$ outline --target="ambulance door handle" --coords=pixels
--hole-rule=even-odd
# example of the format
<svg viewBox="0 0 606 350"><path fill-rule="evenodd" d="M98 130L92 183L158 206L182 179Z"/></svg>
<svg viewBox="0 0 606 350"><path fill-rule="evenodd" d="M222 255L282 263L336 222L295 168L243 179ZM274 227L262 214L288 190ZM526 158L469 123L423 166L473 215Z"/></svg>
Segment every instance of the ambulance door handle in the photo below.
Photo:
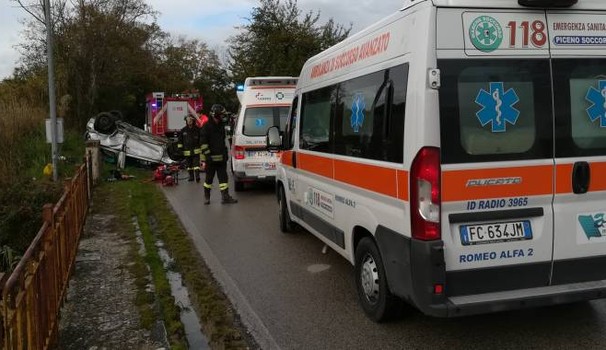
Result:
<svg viewBox="0 0 606 350"><path fill-rule="evenodd" d="M293 168L297 168L297 152L294 152L293 150L292 155L292 164Z"/></svg>
<svg viewBox="0 0 606 350"><path fill-rule="evenodd" d="M573 167L572 181L573 189L574 194L582 194L587 193L589 188L590 178L590 168L588 163L583 161L584 162L576 162Z"/></svg>

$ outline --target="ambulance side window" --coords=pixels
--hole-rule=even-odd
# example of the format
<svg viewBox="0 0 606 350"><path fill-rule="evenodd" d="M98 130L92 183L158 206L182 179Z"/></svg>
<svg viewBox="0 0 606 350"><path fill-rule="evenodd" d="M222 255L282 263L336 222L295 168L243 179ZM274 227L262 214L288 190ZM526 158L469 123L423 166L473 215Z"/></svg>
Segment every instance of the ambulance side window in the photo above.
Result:
<svg viewBox="0 0 606 350"><path fill-rule="evenodd" d="M389 69L389 76L391 83L391 101L388 101L392 112L388 114L389 118L384 126L384 137L383 146L386 150L386 156L383 160L392 162L403 163L403 155L405 114L408 79L409 63Z"/></svg>
<svg viewBox="0 0 606 350"><path fill-rule="evenodd" d="M285 133L283 137L284 141L284 149L288 150L294 148L295 134L295 130L297 119L298 97L299 96L295 96L292 103L289 116L286 124Z"/></svg>
<svg viewBox="0 0 606 350"><path fill-rule="evenodd" d="M332 151L330 139L332 121L334 113L336 97L336 86L331 86L308 92L303 94L302 102L300 128L300 137L299 148L304 149L327 153Z"/></svg>
<svg viewBox="0 0 606 350"><path fill-rule="evenodd" d="M339 85L337 111L335 123L335 153L355 157L401 163L403 159L403 143L404 117L406 98L406 89L408 77L408 63L346 81Z"/></svg>

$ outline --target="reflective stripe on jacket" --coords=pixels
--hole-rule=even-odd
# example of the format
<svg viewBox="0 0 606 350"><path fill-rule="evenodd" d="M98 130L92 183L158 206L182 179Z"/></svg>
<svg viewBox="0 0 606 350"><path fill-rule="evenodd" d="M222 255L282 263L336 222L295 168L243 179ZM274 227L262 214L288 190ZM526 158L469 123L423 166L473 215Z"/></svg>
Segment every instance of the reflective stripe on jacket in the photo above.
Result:
<svg viewBox="0 0 606 350"><path fill-rule="evenodd" d="M201 140L200 130L195 124L191 127L187 126L183 127L179 133L178 148L183 150L183 156L190 156L194 154L201 154L200 144Z"/></svg>
<svg viewBox="0 0 606 350"><path fill-rule="evenodd" d="M202 154L201 159L205 161L222 162L226 162L227 160L228 150L225 139L226 135L225 131L225 127L223 123L216 123L212 118L206 123L205 123L201 130L201 148Z"/></svg>

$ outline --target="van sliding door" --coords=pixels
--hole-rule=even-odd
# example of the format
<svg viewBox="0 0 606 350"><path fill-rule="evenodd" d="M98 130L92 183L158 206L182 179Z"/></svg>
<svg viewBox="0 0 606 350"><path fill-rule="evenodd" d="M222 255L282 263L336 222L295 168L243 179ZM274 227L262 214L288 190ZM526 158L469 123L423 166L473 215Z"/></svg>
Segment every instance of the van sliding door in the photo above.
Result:
<svg viewBox="0 0 606 350"><path fill-rule="evenodd" d="M606 13L592 12L554 12L547 12L548 26L550 31L556 129L555 134L555 153L556 175L554 206L554 256L552 284L562 284L606 279L606 197Z"/></svg>

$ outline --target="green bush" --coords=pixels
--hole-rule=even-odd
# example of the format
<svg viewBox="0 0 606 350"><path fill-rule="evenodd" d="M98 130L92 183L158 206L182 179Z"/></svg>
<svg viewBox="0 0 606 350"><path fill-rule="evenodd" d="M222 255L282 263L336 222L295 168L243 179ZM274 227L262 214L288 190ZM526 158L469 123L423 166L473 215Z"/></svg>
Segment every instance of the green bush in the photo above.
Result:
<svg viewBox="0 0 606 350"><path fill-rule="evenodd" d="M7 245L20 254L24 252L42 225L42 208L45 203L55 204L63 193L63 181L54 182L47 176L43 175L43 169L49 157L40 154L50 154L50 145L46 144L44 135L36 135L39 137L31 137L25 142L19 151L22 158L23 168L14 170L17 174L12 175L10 182L0 182L0 245ZM73 175L76 169L81 165L84 152L83 140L75 133L66 133L66 143L62 145L62 160L58 161L58 167L60 179L64 179Z"/></svg>
<svg viewBox="0 0 606 350"><path fill-rule="evenodd" d="M49 203L56 203L60 197L63 189L61 185L46 181L35 181L26 178L10 186L6 186L0 189L0 246L8 246L19 254L23 254L43 224L42 218L42 209L44 204Z"/></svg>
<svg viewBox="0 0 606 350"><path fill-rule="evenodd" d="M63 181L53 182L50 176L43 174L44 167L51 162L51 145L46 142L43 109L30 107L23 101L0 102L0 149L4 149L0 154L0 246L5 246L17 255L23 254L42 226L42 208L45 203L56 204L63 192ZM81 164L84 153L84 140L80 133L66 130L64 143L59 146L61 158L58 162L60 180L72 176L76 168ZM0 259L0 270L5 271L8 267L4 259Z"/></svg>

